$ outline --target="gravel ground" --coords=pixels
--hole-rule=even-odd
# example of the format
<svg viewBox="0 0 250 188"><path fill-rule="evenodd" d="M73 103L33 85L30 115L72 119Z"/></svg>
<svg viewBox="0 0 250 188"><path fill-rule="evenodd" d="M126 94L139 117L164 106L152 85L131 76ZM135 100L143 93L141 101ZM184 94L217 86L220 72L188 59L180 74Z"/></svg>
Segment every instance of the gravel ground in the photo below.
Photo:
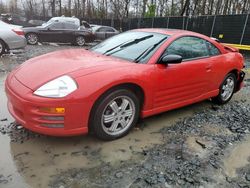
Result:
<svg viewBox="0 0 250 188"><path fill-rule="evenodd" d="M177 119L169 126L164 126L156 132L151 132L148 138L150 140L156 135L161 135L161 142L151 147L144 147L140 150L135 150L133 145L129 145L129 150L136 159L132 160L120 160L115 163L104 161L101 154L101 149L94 150L89 147L83 147L79 150L71 152L66 150L59 154L52 151L46 151L46 155L52 155L53 160L49 162L54 164L54 159L59 158L66 155L70 155L69 160L73 160L76 156L82 160L86 157L99 162L92 167L72 167L61 170L57 168L57 173L51 175L47 185L50 187L63 188L92 187L132 187L225 187L232 188L239 187L250 188L250 163L247 163L237 169L234 176L230 175L225 160L232 155L235 148L240 148L243 143L242 153L249 151L250 141L250 102L249 98L250 92L250 80L248 76L245 81L245 87L236 95L232 101L225 105L219 106L207 102L204 108L197 108L193 114L185 118ZM19 52L5 56L0 59L0 71L4 72L8 72L24 61L32 57L52 51L63 49L72 48L72 46L65 46L44 45L40 46L28 46L24 53ZM24 129L21 125L11 122L5 117L0 120L0 131L1 135L7 136L16 147L38 140L43 141L51 138L49 137L40 135ZM30 152L23 150L13 156L14 160L17 164L22 163L19 172L25 174L25 167L29 170L28 163L25 164L22 157L26 157L34 155ZM12 181L12 175L0 174L0 188ZM138 125L135 129L143 130L147 125L149 121L145 120ZM129 151L121 149L120 151L124 156ZM28 178L34 178L39 175L32 174ZM250 162L250 154L246 153L247 159ZM135 139L135 143L141 140Z"/></svg>
<svg viewBox="0 0 250 188"><path fill-rule="evenodd" d="M50 187L74 187L75 184L81 187L159 187L233 187L250 187L250 165L238 170L238 175L234 178L228 177L223 169L223 163L222 159L226 152L229 145L237 144L243 141L245 136L249 134L250 130L250 105L246 105L246 101L235 101L223 106L216 106L212 105L211 108L198 112L193 116L180 121L168 128L164 128L160 131L163 136L164 140L163 144L156 145L152 148L139 153L142 160L138 163L123 161L118 166L111 166L108 162L97 167L89 169L72 169L62 172L55 176L54 180L50 183ZM193 152L188 144L189 138L193 138L199 147L199 152ZM216 133L207 131L212 127L219 129Z"/></svg>

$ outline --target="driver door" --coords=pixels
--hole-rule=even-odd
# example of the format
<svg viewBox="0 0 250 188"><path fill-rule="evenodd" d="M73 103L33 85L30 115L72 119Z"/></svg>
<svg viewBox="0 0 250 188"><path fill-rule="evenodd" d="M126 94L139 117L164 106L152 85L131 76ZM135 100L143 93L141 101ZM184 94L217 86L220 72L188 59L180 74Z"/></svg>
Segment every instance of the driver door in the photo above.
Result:
<svg viewBox="0 0 250 188"><path fill-rule="evenodd" d="M158 77L154 99L154 108L167 107L172 105L181 106L181 104L185 104L190 103L208 92L209 79L211 70L210 71L209 53L207 48L206 41L200 38L194 37L186 36L177 39L168 46L163 55L173 54L182 56L183 60L180 64L167 64L169 65L156 64L156 70Z"/></svg>
<svg viewBox="0 0 250 188"><path fill-rule="evenodd" d="M40 36L41 40L44 42L61 42L61 41L63 37L64 28L64 24L61 22L56 22L54 23L53 23L45 29L41 31Z"/></svg>

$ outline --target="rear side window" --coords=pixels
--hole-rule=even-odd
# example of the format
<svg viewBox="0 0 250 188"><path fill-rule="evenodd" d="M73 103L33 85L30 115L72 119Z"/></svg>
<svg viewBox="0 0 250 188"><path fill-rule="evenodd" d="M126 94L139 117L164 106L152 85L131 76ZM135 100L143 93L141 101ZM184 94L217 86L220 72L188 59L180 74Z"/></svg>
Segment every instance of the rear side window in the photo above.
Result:
<svg viewBox="0 0 250 188"><path fill-rule="evenodd" d="M170 46L166 49L165 54L173 54L182 56L183 60L195 59L198 58L207 57L210 55L208 49L207 44L205 44L208 42L200 38L187 36L189 37L183 37L176 40L172 43L171 42Z"/></svg>
<svg viewBox="0 0 250 188"><path fill-rule="evenodd" d="M211 57L212 56L220 55L221 53L217 47L211 43L207 41L207 46Z"/></svg>

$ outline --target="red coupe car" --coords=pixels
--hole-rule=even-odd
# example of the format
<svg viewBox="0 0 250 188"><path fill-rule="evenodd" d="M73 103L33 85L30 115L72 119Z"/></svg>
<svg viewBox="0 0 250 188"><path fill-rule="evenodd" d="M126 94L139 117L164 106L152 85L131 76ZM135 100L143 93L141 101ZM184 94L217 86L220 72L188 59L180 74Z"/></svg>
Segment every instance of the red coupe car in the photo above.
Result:
<svg viewBox="0 0 250 188"><path fill-rule="evenodd" d="M207 99L211 99L217 103L222 104L228 102L231 98L243 85L244 71L243 73L244 61L242 56L235 48L227 47L208 37L197 33L180 30L150 29L137 29L119 34L87 50L79 49L59 51L40 56L29 60L8 75L6 82L6 91L8 98L8 108L13 117L26 128L39 133L57 136L68 136L88 133L90 131L94 132L101 139L110 140L125 136L137 122L138 118L142 118L201 101Z"/></svg>

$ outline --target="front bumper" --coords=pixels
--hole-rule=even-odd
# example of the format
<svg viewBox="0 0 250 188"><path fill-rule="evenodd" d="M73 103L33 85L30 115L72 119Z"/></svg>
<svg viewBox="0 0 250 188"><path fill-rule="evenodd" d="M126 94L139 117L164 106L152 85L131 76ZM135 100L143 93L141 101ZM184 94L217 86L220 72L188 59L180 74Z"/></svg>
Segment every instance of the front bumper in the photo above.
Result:
<svg viewBox="0 0 250 188"><path fill-rule="evenodd" d="M16 121L28 129L35 132L47 135L56 136L69 136L85 134L88 132L88 123L89 111L87 108L83 108L84 104L80 103L68 102L62 102L62 101L44 98L34 96L33 91L26 87L21 83L13 76L7 79L5 86L6 93L8 98L8 107L9 111ZM65 113L61 114L53 114L40 111L41 108L47 108L50 107L61 107L65 108ZM28 100L23 97L30 96ZM34 97L34 99L31 98Z"/></svg>
<svg viewBox="0 0 250 188"><path fill-rule="evenodd" d="M27 44L26 38L25 37L17 36L12 39L13 40L6 41L9 49L10 50L25 48Z"/></svg>

